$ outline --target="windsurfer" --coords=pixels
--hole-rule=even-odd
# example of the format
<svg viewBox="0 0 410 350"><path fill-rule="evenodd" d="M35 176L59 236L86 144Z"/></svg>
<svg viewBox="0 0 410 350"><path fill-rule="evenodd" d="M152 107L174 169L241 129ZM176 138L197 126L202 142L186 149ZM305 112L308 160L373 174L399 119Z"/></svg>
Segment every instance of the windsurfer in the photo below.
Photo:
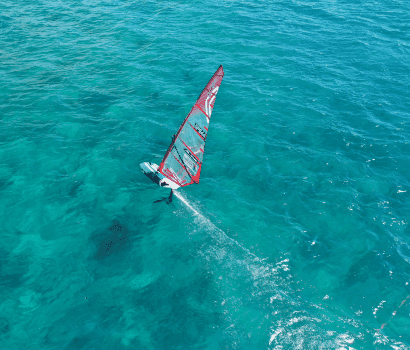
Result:
<svg viewBox="0 0 410 350"><path fill-rule="evenodd" d="M173 189L198 183L200 175L206 138L213 106L217 92L224 76L223 68L221 65L201 93L191 110L175 134L171 134L172 141L167 150L159 166L155 164L146 162L140 164L141 169L152 181L165 188ZM154 202L168 201L166 203L172 203L173 191L168 196Z"/></svg>

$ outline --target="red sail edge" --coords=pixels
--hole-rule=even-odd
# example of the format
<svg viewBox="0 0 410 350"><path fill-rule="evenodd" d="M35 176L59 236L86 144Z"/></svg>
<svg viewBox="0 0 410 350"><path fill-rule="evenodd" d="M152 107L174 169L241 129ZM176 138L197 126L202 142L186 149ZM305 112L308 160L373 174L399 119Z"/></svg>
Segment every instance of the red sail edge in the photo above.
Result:
<svg viewBox="0 0 410 350"><path fill-rule="evenodd" d="M184 120L174 137L164 157L159 166L158 171L163 175L180 186L187 186L195 183L199 183L205 144L210 120L216 96L224 75L222 64L213 75L193 106L190 112Z"/></svg>

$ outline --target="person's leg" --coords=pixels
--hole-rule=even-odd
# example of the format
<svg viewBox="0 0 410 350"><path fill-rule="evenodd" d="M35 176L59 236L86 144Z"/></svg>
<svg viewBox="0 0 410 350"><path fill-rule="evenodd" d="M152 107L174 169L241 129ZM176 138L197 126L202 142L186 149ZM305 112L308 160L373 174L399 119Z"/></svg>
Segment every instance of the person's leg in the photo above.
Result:
<svg viewBox="0 0 410 350"><path fill-rule="evenodd" d="M168 204L172 202L173 190L171 189L170 195L169 195L167 203L168 203Z"/></svg>

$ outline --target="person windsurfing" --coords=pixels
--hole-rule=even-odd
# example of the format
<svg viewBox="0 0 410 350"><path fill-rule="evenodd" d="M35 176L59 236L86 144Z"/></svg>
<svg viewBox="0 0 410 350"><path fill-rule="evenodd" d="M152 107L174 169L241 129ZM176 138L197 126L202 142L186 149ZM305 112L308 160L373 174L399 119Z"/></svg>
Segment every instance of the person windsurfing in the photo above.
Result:
<svg viewBox="0 0 410 350"><path fill-rule="evenodd" d="M224 75L222 64L216 71L203 90L189 113L183 121L176 133L172 135L172 140L160 164L159 165L149 162L140 163L140 167L143 173L155 183L162 187L171 189L170 196L154 202L166 200L168 204L172 202L173 190L193 184L198 184L199 182L203 160L205 144L212 112L217 94Z"/></svg>

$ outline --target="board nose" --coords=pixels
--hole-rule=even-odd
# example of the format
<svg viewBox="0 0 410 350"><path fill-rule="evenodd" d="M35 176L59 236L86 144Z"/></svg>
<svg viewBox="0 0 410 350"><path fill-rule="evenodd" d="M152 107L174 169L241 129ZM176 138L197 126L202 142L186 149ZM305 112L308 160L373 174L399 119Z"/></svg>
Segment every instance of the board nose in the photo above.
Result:
<svg viewBox="0 0 410 350"><path fill-rule="evenodd" d="M148 169L146 163L140 163L139 166L142 172L147 173Z"/></svg>

